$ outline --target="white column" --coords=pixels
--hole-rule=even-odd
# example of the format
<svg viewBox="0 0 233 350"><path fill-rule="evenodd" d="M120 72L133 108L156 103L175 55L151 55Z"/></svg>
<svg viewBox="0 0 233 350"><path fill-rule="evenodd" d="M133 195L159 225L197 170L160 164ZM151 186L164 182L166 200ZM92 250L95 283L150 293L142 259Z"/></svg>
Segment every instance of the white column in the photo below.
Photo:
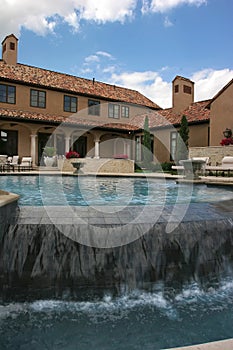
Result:
<svg viewBox="0 0 233 350"><path fill-rule="evenodd" d="M35 166L36 152L36 140L37 136L36 134L32 134L31 136L30 134L31 140L31 153L32 161L32 165Z"/></svg>
<svg viewBox="0 0 233 350"><path fill-rule="evenodd" d="M99 139L95 139L95 153L94 158L99 159L100 157L99 152L99 148L100 140Z"/></svg>
<svg viewBox="0 0 233 350"><path fill-rule="evenodd" d="M124 140L124 147L123 154L128 155L128 145L126 140Z"/></svg>
<svg viewBox="0 0 233 350"><path fill-rule="evenodd" d="M68 152L69 152L70 148L70 137L65 137L65 153Z"/></svg>
<svg viewBox="0 0 233 350"><path fill-rule="evenodd" d="M126 149L127 149L126 153L128 156L128 158L131 158L131 142L126 142Z"/></svg>

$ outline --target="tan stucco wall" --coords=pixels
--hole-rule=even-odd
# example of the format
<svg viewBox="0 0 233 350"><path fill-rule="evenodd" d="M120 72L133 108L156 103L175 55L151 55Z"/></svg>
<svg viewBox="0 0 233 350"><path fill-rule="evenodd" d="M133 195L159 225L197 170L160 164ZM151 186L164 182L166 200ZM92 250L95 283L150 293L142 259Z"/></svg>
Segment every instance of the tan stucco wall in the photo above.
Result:
<svg viewBox="0 0 233 350"><path fill-rule="evenodd" d="M111 118L108 117L108 101L102 100L97 97L90 97L80 96L76 94L71 94L63 92L46 89L39 87L30 87L30 86L12 83L7 84L16 86L16 104L4 103L0 102L0 107L4 108L29 111L32 112L47 114L56 115L67 117L78 118L83 118L88 119L94 121L103 121L103 123L129 123L130 118L136 115L146 113L149 109L145 107L132 104L114 102L114 104L117 104L121 106L129 106L129 118L121 117L117 119ZM39 108L30 106L30 91L32 88L37 90L46 91L46 108ZM78 112L75 114L66 112L65 113L63 109L64 95L73 96L77 97L78 101ZM100 115L89 115L88 112L88 99L100 101ZM0 81L0 83L6 84L6 82Z"/></svg>
<svg viewBox="0 0 233 350"><path fill-rule="evenodd" d="M162 163L165 162L170 162L170 133L179 130L174 128L170 128L157 130L153 132L153 133L155 137L154 142L154 153L156 159L157 157L158 162ZM208 146L208 123L203 124L195 125L190 125L189 128L189 147L202 146Z"/></svg>
<svg viewBox="0 0 233 350"><path fill-rule="evenodd" d="M209 125L210 124L207 123L203 124L193 125L189 126L189 147L202 146L208 146L208 133Z"/></svg>
<svg viewBox="0 0 233 350"><path fill-rule="evenodd" d="M210 112L210 146L218 146L223 138L223 131L227 128L233 129L233 83L224 91L212 102Z"/></svg>

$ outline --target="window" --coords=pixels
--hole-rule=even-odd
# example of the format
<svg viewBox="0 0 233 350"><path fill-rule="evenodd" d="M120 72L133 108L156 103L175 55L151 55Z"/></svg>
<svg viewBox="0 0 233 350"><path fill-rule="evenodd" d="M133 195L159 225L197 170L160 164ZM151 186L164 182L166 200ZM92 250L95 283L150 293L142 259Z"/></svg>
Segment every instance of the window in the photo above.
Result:
<svg viewBox="0 0 233 350"><path fill-rule="evenodd" d="M176 159L176 155L177 141L177 137L178 133L175 131L176 132L171 132L170 137L170 160L174 160Z"/></svg>
<svg viewBox="0 0 233 350"><path fill-rule="evenodd" d="M109 104L108 113L109 118L114 118L118 119L120 116L120 106L116 104Z"/></svg>
<svg viewBox="0 0 233 350"><path fill-rule="evenodd" d="M4 84L0 84L0 102L8 103L13 104L15 104L16 98L16 90L15 86L6 85Z"/></svg>
<svg viewBox="0 0 233 350"><path fill-rule="evenodd" d="M179 85L175 85L174 90L175 93L178 93L179 91Z"/></svg>
<svg viewBox="0 0 233 350"><path fill-rule="evenodd" d="M64 111L69 112L71 112L76 113L77 111L77 98L75 97L65 95L64 98Z"/></svg>
<svg viewBox="0 0 233 350"><path fill-rule="evenodd" d="M32 89L31 91L30 98L30 105L33 107L45 108L46 106L46 93L45 91L35 90Z"/></svg>
<svg viewBox="0 0 233 350"><path fill-rule="evenodd" d="M0 149L2 154L6 154L9 156L17 155L18 153L18 131L2 130L0 130Z"/></svg>
<svg viewBox="0 0 233 350"><path fill-rule="evenodd" d="M121 116L125 118L129 118L129 107L125 106L122 106L121 111Z"/></svg>
<svg viewBox="0 0 233 350"><path fill-rule="evenodd" d="M10 42L10 48L11 50L15 50L15 43L14 42Z"/></svg>
<svg viewBox="0 0 233 350"><path fill-rule="evenodd" d="M186 85L183 85L183 91L184 93L191 94L191 87Z"/></svg>
<svg viewBox="0 0 233 350"><path fill-rule="evenodd" d="M6 44L4 44L3 49L3 54L6 50Z"/></svg>
<svg viewBox="0 0 233 350"><path fill-rule="evenodd" d="M92 100L88 100L88 114L91 115L100 115L100 101Z"/></svg>

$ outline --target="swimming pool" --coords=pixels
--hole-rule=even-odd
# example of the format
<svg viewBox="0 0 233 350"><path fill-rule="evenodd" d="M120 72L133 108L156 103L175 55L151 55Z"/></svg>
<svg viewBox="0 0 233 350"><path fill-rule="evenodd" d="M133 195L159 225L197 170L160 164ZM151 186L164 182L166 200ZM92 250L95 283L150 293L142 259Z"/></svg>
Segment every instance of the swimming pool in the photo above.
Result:
<svg viewBox="0 0 233 350"><path fill-rule="evenodd" d="M232 330L233 318L233 287L232 280L225 280L221 282L217 289L211 287L204 292L195 282L184 287L178 294L174 295L172 288L164 294L162 285L156 286L154 291L149 292L137 290L131 293L123 293L119 296L114 296L107 292L103 297L90 298L87 293L85 299L79 301L59 300L51 299L0 304L0 340L3 349L59 349L73 350L77 349L84 350L156 350L179 346L189 345L229 338L233 336Z"/></svg>
<svg viewBox="0 0 233 350"><path fill-rule="evenodd" d="M166 181L161 179L133 178L85 177L63 176L49 176L45 175L41 176L14 176L0 176L0 188L20 195L19 206L40 206L45 205L62 206L66 205L79 206L89 206L93 205L98 206L104 205L110 206L125 205L159 205L170 204L208 202L232 199L233 193L231 187L222 187L199 185L194 186L182 184L177 185L175 181L171 180Z"/></svg>

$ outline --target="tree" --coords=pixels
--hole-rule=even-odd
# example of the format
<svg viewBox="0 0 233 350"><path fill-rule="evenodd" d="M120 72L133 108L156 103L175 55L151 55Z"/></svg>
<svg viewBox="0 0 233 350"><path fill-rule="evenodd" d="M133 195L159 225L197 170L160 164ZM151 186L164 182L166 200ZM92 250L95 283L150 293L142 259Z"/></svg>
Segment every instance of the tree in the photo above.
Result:
<svg viewBox="0 0 233 350"><path fill-rule="evenodd" d="M149 167L149 165L151 162L151 138L150 133L148 116L146 116L144 122L143 142L143 163L145 167Z"/></svg>
<svg viewBox="0 0 233 350"><path fill-rule="evenodd" d="M181 120L180 129L178 134L177 145L176 157L176 161L178 161L182 159L187 159L188 157L188 149L189 131L188 122L186 117L187 116L183 115Z"/></svg>

